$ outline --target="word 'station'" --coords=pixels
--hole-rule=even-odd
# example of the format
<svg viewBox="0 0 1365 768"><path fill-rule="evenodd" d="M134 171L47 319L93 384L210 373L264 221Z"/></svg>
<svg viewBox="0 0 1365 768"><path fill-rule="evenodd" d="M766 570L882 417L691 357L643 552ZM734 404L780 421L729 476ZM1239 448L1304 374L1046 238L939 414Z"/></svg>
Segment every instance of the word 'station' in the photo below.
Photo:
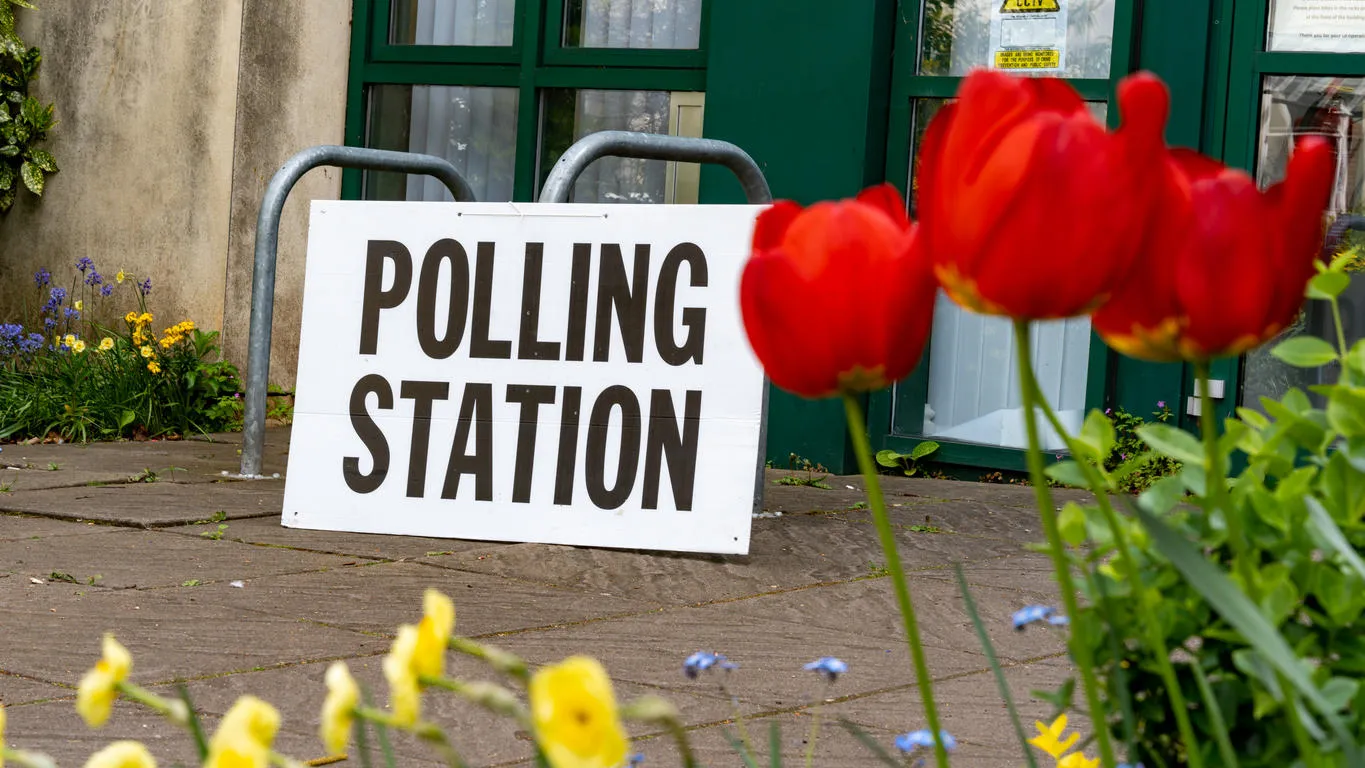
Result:
<svg viewBox="0 0 1365 768"><path fill-rule="evenodd" d="M745 206L653 207L355 203L315 203L310 234L296 401L283 522L289 526L450 537L744 553L758 469L763 379L743 334L737 306L738 283L758 208Z"/></svg>

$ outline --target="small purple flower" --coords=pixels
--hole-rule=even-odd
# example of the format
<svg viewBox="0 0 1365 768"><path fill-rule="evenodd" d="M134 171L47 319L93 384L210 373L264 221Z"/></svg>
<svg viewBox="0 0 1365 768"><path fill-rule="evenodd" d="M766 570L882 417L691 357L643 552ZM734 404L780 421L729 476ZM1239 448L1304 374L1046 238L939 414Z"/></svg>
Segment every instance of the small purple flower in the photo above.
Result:
<svg viewBox="0 0 1365 768"><path fill-rule="evenodd" d="M38 288L43 288L50 284L51 280L51 273L45 268L40 268L34 275L35 282Z"/></svg>
<svg viewBox="0 0 1365 768"><path fill-rule="evenodd" d="M910 754L919 748L933 749L936 740L928 729L921 729L896 736L894 742L896 748L906 755ZM945 750L950 752L956 749L957 744L955 738L945 731L941 730L939 734Z"/></svg>
<svg viewBox="0 0 1365 768"><path fill-rule="evenodd" d="M36 333L31 333L25 338L18 342L19 351L24 354L31 354L41 348L44 341L44 337Z"/></svg>
<svg viewBox="0 0 1365 768"><path fill-rule="evenodd" d="M848 669L848 665L838 658L827 656L807 664L803 667L805 670L817 672L826 676L829 682L833 683L839 675L845 673Z"/></svg>
<svg viewBox="0 0 1365 768"><path fill-rule="evenodd" d="M1157 402L1157 408L1162 409L1166 408L1166 402L1163 400Z"/></svg>
<svg viewBox="0 0 1365 768"><path fill-rule="evenodd" d="M724 655L705 651L697 651L690 656L684 661L683 672L690 679L695 679L703 672L713 667L726 670L731 670L739 668L737 664L728 660Z"/></svg>
<svg viewBox="0 0 1365 768"><path fill-rule="evenodd" d="M88 257L81 257L75 264L76 268L83 273L88 269L94 269L94 262Z"/></svg>
<svg viewBox="0 0 1365 768"><path fill-rule="evenodd" d="M101 287L100 292L101 296L108 297L112 295L113 291L113 284L106 284Z"/></svg>
<svg viewBox="0 0 1365 768"><path fill-rule="evenodd" d="M1055 609L1049 606L1037 605L1029 605L1015 612L1012 616L1013 625L1015 629L1021 631L1027 626L1031 624L1044 621L1055 626L1060 626L1068 623L1067 617L1057 614Z"/></svg>
<svg viewBox="0 0 1365 768"><path fill-rule="evenodd" d="M65 289L60 287L53 287L50 292L50 300L57 305L61 305L64 301L66 299L67 293Z"/></svg>
<svg viewBox="0 0 1365 768"><path fill-rule="evenodd" d="M1121 453L1121 460L1125 461L1129 458L1127 453Z"/></svg>
<svg viewBox="0 0 1365 768"><path fill-rule="evenodd" d="M1112 409L1110 408L1106 408L1104 413L1108 416L1112 414Z"/></svg>
<svg viewBox="0 0 1365 768"><path fill-rule="evenodd" d="M103 282L103 278L98 272L91 268L84 281L87 285L94 286L98 286Z"/></svg>
<svg viewBox="0 0 1365 768"><path fill-rule="evenodd" d="M65 311L65 317L69 320L78 320L80 316L80 312L73 308L67 308Z"/></svg>
<svg viewBox="0 0 1365 768"><path fill-rule="evenodd" d="M58 323L56 319L52 317L45 317L44 320L44 325L46 329L50 330L56 327Z"/></svg>
<svg viewBox="0 0 1365 768"><path fill-rule="evenodd" d="M142 296L146 296L150 294L151 288L151 282L150 278L146 278L142 283L137 286Z"/></svg>

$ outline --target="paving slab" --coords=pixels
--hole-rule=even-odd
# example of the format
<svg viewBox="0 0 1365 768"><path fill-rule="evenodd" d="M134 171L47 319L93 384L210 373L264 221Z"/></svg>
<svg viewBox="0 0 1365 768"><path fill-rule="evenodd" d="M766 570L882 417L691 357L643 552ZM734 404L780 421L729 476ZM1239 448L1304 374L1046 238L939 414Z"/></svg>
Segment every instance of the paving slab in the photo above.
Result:
<svg viewBox="0 0 1365 768"><path fill-rule="evenodd" d="M222 539L342 555L373 560L400 560L472 551L485 551L502 547L507 544L466 540L312 530L283 527L278 516L230 521L226 529L222 529ZM220 524L206 524L172 527L161 530L199 538L205 533L217 534Z"/></svg>
<svg viewBox="0 0 1365 768"><path fill-rule="evenodd" d="M885 560L873 527L837 516L798 515L754 520L749 556L714 556L597 549L542 545L513 545L477 554L460 553L422 560L434 564L651 601L665 605L696 604L865 577L883 567ZM1018 553L1021 549L1011 542L966 537L905 532L899 535L908 569L940 567L952 562L988 560Z"/></svg>
<svg viewBox="0 0 1365 768"><path fill-rule="evenodd" d="M82 766L91 754L117 740L131 739L143 742L161 765L198 765L198 760L193 741L188 733L169 724L158 715L144 708L126 704L116 705L109 721L98 730L88 728L76 713L73 700L11 707L6 709L7 721L5 740L9 747L46 753L61 766ZM210 729L216 726L216 718L205 718L205 728Z"/></svg>
<svg viewBox="0 0 1365 768"><path fill-rule="evenodd" d="M13 706L62 698L74 698L74 690L0 671L0 705Z"/></svg>
<svg viewBox="0 0 1365 768"><path fill-rule="evenodd" d="M913 501L907 503L889 502L888 516L895 529L908 532L939 531L945 534L999 539L1014 542L1021 546L1034 542L1041 542L1045 538L1035 509L969 500L952 500L941 502ZM873 517L870 511L862 508L848 511L823 514L836 514L847 520L873 526Z"/></svg>
<svg viewBox="0 0 1365 768"><path fill-rule="evenodd" d="M74 520L93 520L134 527L151 527L187 524L209 519L220 512L228 520L253 517L280 516L282 508L283 481L262 480L258 481L229 481L206 483L181 483L161 482L109 485L16 492L0 496L0 512L18 512Z"/></svg>
<svg viewBox="0 0 1365 768"><path fill-rule="evenodd" d="M654 607L648 603L586 591L519 582L484 574L456 571L407 562L393 562L291 575L248 579L240 589L222 581L188 590L176 590L176 599L193 599L221 606L391 636L402 623L416 623L422 616L422 596L427 587L437 588L454 599L457 611L457 632L471 637L579 622L602 617L646 613Z"/></svg>
<svg viewBox="0 0 1365 768"><path fill-rule="evenodd" d="M55 572L68 574L81 584L94 578L97 586L120 588L178 587L188 581L206 582L335 568L352 561L340 556L287 550L223 540L217 541L175 535L159 531L107 528L103 531L79 536L61 536L0 542L0 563L7 569L26 576L47 579Z"/></svg>
<svg viewBox="0 0 1365 768"><path fill-rule="evenodd" d="M311 660L330 659L384 651L389 643L385 638L203 602L174 598L179 590L157 591L99 589L52 583L0 590L0 613L7 618L0 646L0 670L71 687L100 656L100 637L111 630L133 655L132 680L147 684L233 672Z"/></svg>
<svg viewBox="0 0 1365 768"><path fill-rule="evenodd" d="M783 765L803 766L813 718L807 711L747 719L743 728L749 734L757 764L763 766L769 765L769 737L771 724L776 722L780 730ZM826 766L880 768L885 765L873 753L837 724L823 718L815 743L813 765ZM743 766L742 759L731 744L730 737L738 738L739 731L732 722L691 731L688 736L691 747L701 766ZM657 737L635 744L634 749L644 756L644 765L667 766L681 765L677 749L671 738ZM891 736L880 734L879 743L890 745ZM953 764L955 768L959 765L955 759Z"/></svg>
<svg viewBox="0 0 1365 768"><path fill-rule="evenodd" d="M1056 584L1054 568L1049 556L1030 552L996 560L963 564L963 570L968 583L974 587L991 587L1003 590L1020 592L1044 598L1048 604L1057 605L1059 592ZM921 577L957 581L952 567L920 572Z"/></svg>
<svg viewBox="0 0 1365 768"><path fill-rule="evenodd" d="M29 540L60 536L106 532L112 529L109 525L86 521L59 520L28 515L0 513L0 542Z"/></svg>

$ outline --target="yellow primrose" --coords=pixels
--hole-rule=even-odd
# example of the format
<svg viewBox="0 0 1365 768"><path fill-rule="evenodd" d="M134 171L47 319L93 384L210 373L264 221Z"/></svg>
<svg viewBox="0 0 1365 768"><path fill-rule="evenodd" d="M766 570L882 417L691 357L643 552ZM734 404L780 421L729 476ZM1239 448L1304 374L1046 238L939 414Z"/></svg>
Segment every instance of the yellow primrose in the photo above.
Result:
<svg viewBox="0 0 1365 768"><path fill-rule="evenodd" d="M418 626L418 637L414 660L416 672L419 676L439 677L444 674L446 653L449 640L454 628L456 619L455 608L450 598L434 589L428 588L424 595L424 615Z"/></svg>
<svg viewBox="0 0 1365 768"><path fill-rule="evenodd" d="M402 625L389 653L382 662L382 668L390 690L390 704L394 718L399 725L410 726L416 722L420 714L420 693L416 667L416 656L419 639L419 629L412 625Z"/></svg>
<svg viewBox="0 0 1365 768"><path fill-rule="evenodd" d="M110 351L114 346L114 340L110 337L104 337L99 344L100 351Z"/></svg>
<svg viewBox="0 0 1365 768"><path fill-rule="evenodd" d="M122 270L119 270L116 274L115 279L118 284L122 284L127 277L126 273Z"/></svg>
<svg viewBox="0 0 1365 768"><path fill-rule="evenodd" d="M63 337L62 342L66 347L73 347L76 341L76 337L72 334L67 334Z"/></svg>
<svg viewBox="0 0 1365 768"><path fill-rule="evenodd" d="M140 348L140 353L142 357L146 358L150 358L154 357L154 349L150 346L145 345Z"/></svg>
<svg viewBox="0 0 1365 768"><path fill-rule="evenodd" d="M116 741L90 756L85 764L85 768L156 768L156 761L145 746L135 741Z"/></svg>
<svg viewBox="0 0 1365 768"><path fill-rule="evenodd" d="M1088 758L1082 753L1076 752L1058 760L1057 764L1057 768L1099 768L1100 762L1098 758L1092 759Z"/></svg>
<svg viewBox="0 0 1365 768"><path fill-rule="evenodd" d="M103 657L82 678L79 685L76 706L77 711L90 727L97 728L107 722L114 701L118 694L118 684L126 680L132 667L132 656L111 634L105 633L103 640Z"/></svg>
<svg viewBox="0 0 1365 768"><path fill-rule="evenodd" d="M1045 726L1040 722L1036 722L1035 725L1039 732L1039 736L1029 740L1029 743L1055 758L1060 759L1062 755L1072 747L1080 737L1080 733L1074 733L1065 739L1061 738L1067 726L1067 714L1060 714L1050 726Z"/></svg>
<svg viewBox="0 0 1365 768"><path fill-rule="evenodd" d="M76 339L71 345L72 351L77 354L83 353L86 348L86 343L82 340Z"/></svg>
<svg viewBox="0 0 1365 768"><path fill-rule="evenodd" d="M628 746L626 736L620 721L610 679L600 663L590 657L576 656L538 670L532 677L528 691L536 739L552 768L613 768L625 762Z"/></svg>
<svg viewBox="0 0 1365 768"><path fill-rule="evenodd" d="M76 300L73 305L75 310L80 311L83 309L83 300Z"/></svg>
<svg viewBox="0 0 1365 768"><path fill-rule="evenodd" d="M147 370L154 374L158 374L161 372L161 368L159 364L154 360L148 362L147 366Z"/></svg>
<svg viewBox="0 0 1365 768"><path fill-rule="evenodd" d="M203 768L267 768L274 738L280 726L280 715L273 706L253 696L241 696L227 713L209 743L209 753Z"/></svg>
<svg viewBox="0 0 1365 768"><path fill-rule="evenodd" d="M359 703L360 695L358 685L344 662L336 661L328 669L325 676L327 694L322 709L320 733L321 740L328 751L333 754L341 753L348 742L354 719L354 712Z"/></svg>

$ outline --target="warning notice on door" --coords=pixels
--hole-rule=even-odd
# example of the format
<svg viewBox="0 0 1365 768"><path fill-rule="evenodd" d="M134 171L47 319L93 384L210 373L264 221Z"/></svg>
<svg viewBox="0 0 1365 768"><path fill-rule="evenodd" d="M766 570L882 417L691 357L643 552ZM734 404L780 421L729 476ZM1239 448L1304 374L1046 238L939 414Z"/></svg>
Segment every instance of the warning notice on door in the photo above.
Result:
<svg viewBox="0 0 1365 768"><path fill-rule="evenodd" d="M1020 72L1056 72L1065 68L1067 26L1066 9L1067 0L992 0L993 6L990 27L991 66L998 69Z"/></svg>
<svg viewBox="0 0 1365 768"><path fill-rule="evenodd" d="M1365 0L1280 0L1274 3L1268 50L1336 52L1340 53L1365 53Z"/></svg>

